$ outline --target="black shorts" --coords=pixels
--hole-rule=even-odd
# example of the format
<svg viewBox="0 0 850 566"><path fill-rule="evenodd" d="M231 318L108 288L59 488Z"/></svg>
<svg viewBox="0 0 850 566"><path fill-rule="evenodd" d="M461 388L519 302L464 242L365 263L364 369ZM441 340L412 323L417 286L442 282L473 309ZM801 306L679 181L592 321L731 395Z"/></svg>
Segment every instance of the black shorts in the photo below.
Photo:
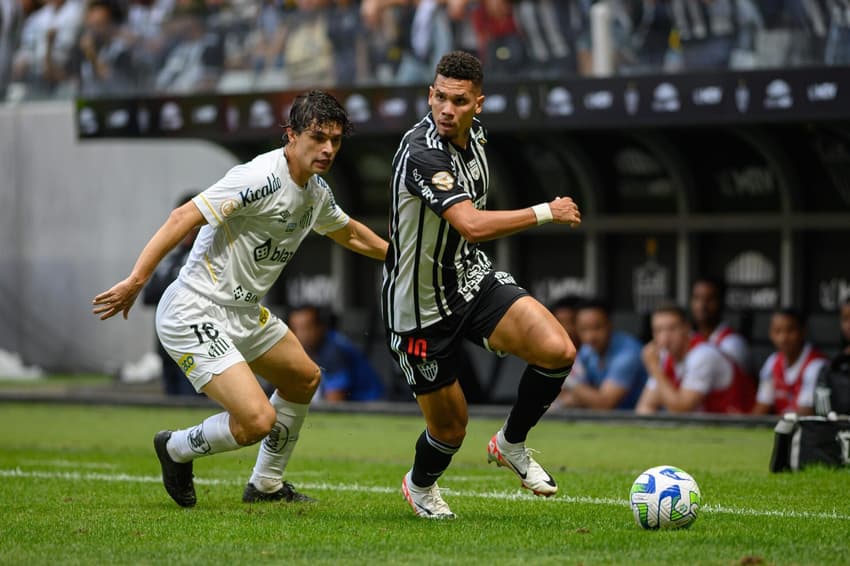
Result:
<svg viewBox="0 0 850 566"><path fill-rule="evenodd" d="M492 272L483 279L478 296L461 312L455 313L437 323L417 331L401 334L387 330L388 346L414 394L422 394L438 390L453 383L457 378L458 352L462 345L462 339L466 339L481 347L492 351L488 343L489 338L504 315L517 299L530 294L523 288L518 286L510 275L503 272Z"/></svg>

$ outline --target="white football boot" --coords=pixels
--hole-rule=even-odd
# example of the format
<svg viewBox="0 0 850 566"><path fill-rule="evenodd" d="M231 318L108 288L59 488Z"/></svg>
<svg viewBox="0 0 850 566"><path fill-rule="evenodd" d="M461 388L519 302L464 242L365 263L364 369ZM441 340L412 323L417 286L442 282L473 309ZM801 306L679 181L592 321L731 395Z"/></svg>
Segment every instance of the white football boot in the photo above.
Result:
<svg viewBox="0 0 850 566"><path fill-rule="evenodd" d="M487 451L488 462L494 462L499 466L505 467L514 472L520 479L523 487L532 491L535 495L549 497L557 493L558 487L552 476L535 461L531 455L532 450L528 448L522 443L510 446L504 438L503 431L499 430L491 439L488 444Z"/></svg>
<svg viewBox="0 0 850 566"><path fill-rule="evenodd" d="M438 487L436 483L426 488L421 488L415 485L411 479L411 472L410 471L403 477L402 487L402 491L405 498L413 510L418 516L429 519L454 519L456 516L442 498Z"/></svg>

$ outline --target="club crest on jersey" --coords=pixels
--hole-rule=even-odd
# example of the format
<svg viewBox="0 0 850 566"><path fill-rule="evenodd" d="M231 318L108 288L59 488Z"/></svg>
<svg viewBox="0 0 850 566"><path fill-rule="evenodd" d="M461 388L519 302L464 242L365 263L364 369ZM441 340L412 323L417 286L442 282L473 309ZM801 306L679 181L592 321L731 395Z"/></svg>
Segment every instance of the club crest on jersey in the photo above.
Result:
<svg viewBox="0 0 850 566"><path fill-rule="evenodd" d="M429 381L432 382L436 379L438 373L439 367L438 362L432 360L421 363L416 366L422 376Z"/></svg>
<svg viewBox="0 0 850 566"><path fill-rule="evenodd" d="M433 175L431 181L435 188L442 191L449 191L453 189L455 180L451 173L447 171L439 171Z"/></svg>
<svg viewBox="0 0 850 566"><path fill-rule="evenodd" d="M220 207L220 211L223 217L226 218L232 215L240 206L239 202L234 199L227 199L222 203Z"/></svg>
<svg viewBox="0 0 850 566"><path fill-rule="evenodd" d="M477 160L473 159L466 164L469 170L470 174L475 181L479 180L481 176L481 171Z"/></svg>

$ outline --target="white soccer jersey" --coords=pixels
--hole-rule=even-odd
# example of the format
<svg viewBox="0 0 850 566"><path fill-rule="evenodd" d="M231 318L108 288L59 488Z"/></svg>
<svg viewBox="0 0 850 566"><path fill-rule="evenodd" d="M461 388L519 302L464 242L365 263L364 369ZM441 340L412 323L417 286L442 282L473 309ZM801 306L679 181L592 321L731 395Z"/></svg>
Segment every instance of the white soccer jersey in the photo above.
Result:
<svg viewBox="0 0 850 566"><path fill-rule="evenodd" d="M717 348L705 343L699 343L689 350L683 360L676 363L674 367L675 374L680 381L680 388L706 394L716 390L722 390L730 386L734 378L734 369L730 361ZM647 383L651 390L657 387L655 379L651 377ZM662 368L665 364L669 353L662 351L661 356Z"/></svg>
<svg viewBox="0 0 850 566"><path fill-rule="evenodd" d="M179 276L182 283L218 304L230 306L246 306L258 303L267 293L311 229L322 235L342 228L348 224L350 218L336 203L329 185L319 175L312 175L304 189L291 180L284 151L279 148L257 156L248 163L235 166L220 180L192 199L208 223L201 228L188 259Z"/></svg>

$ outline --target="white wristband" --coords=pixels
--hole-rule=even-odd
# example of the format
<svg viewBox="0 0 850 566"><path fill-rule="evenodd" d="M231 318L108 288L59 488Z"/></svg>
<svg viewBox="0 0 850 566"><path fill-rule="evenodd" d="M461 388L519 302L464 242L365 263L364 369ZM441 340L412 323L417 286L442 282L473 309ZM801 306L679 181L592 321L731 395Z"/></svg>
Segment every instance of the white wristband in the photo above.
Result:
<svg viewBox="0 0 850 566"><path fill-rule="evenodd" d="M542 225L547 223L552 222L553 218L552 212L549 203L542 203L532 206L531 208L535 215L538 225Z"/></svg>

